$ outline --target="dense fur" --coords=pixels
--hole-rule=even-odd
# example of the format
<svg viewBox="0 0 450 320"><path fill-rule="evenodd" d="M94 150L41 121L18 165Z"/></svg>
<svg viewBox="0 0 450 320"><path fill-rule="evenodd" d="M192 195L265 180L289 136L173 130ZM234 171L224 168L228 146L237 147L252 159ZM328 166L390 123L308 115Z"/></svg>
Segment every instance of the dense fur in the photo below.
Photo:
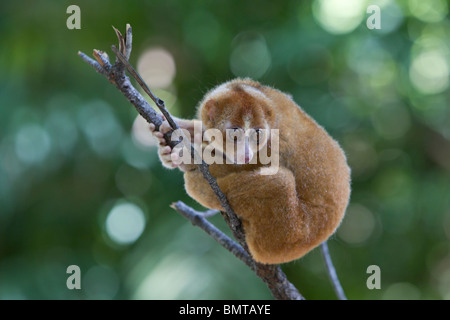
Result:
<svg viewBox="0 0 450 320"><path fill-rule="evenodd" d="M344 154L338 143L334 140L286 94L248 79L237 79L223 84L206 94L198 109L198 117L203 123L204 129L215 128L223 131L226 125L279 129L280 139L280 168L275 175L260 175L261 164L211 164L210 170L236 213L242 220L250 253L256 261L269 264L285 263L299 258L324 241L333 234L343 218L350 197L350 171ZM186 192L204 206L209 208L223 210L210 187L196 167L192 166L184 173Z"/></svg>

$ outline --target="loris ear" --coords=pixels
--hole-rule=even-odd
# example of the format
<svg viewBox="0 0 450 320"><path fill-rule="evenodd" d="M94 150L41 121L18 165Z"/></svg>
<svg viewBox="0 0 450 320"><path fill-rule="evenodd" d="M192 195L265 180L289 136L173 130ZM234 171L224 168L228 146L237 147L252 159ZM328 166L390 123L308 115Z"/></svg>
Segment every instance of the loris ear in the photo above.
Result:
<svg viewBox="0 0 450 320"><path fill-rule="evenodd" d="M203 115L205 121L206 119L209 123L211 127L215 126L216 122L216 118L218 114L219 110L217 101L210 99L205 104L203 108Z"/></svg>

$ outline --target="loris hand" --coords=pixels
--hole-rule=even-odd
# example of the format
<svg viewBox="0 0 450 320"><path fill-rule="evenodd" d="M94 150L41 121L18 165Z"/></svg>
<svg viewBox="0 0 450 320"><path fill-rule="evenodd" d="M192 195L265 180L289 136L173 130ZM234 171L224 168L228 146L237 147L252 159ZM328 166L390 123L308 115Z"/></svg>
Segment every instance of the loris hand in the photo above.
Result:
<svg viewBox="0 0 450 320"><path fill-rule="evenodd" d="M188 171L192 170L195 165L188 164L182 163L179 154L179 150L175 149L168 145L164 137L164 134L172 130L167 120L165 120L163 115L164 122L159 126L159 131L155 130L155 125L153 124L149 125L150 130L154 136L158 139L159 143L158 154L163 165L165 167L169 169L179 168L182 171Z"/></svg>
<svg viewBox="0 0 450 320"><path fill-rule="evenodd" d="M167 143L163 135L171 130L171 128L168 121L164 119L163 123L159 126L159 131L155 130L155 124L150 124L149 126L150 130L155 138L157 138L159 143L158 152L159 157L164 167L169 168L167 169L172 169L177 167L177 165L173 163L172 156L172 149Z"/></svg>

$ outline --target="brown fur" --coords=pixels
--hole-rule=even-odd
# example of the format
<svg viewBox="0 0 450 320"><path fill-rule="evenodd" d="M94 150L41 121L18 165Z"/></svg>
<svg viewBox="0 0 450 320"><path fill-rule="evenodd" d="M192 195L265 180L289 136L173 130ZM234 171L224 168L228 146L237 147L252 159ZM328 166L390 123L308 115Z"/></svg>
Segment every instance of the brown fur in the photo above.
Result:
<svg viewBox="0 0 450 320"><path fill-rule="evenodd" d="M263 127L267 124L269 128L280 130L280 168L275 175L260 175L261 164L211 164L210 170L236 213L242 220L250 253L256 261L269 264L285 263L301 257L332 235L343 218L350 197L350 171L344 154L338 143L334 140L286 94L248 79L237 79L224 84L229 90L221 94L220 90L212 97L214 90L208 93L199 105L198 114L206 129L213 128L224 130L224 125L227 121L238 126L243 126L243 118L250 119L251 127ZM223 210L212 190L199 171L194 167L184 173L186 192L205 207ZM264 93L265 98L247 92L246 85Z"/></svg>

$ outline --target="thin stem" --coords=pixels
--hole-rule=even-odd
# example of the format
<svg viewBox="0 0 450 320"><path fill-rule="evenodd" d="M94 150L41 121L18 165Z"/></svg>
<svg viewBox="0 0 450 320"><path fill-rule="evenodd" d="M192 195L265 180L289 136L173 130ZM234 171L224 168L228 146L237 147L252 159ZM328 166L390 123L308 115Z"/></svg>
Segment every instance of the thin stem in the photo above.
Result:
<svg viewBox="0 0 450 320"><path fill-rule="evenodd" d="M165 107L165 102L161 99L155 96L139 74L137 72L131 65L122 53L113 45L111 48L118 58L141 87L155 103L160 110L166 118L170 125L173 130L179 129L178 125L172 118Z"/></svg>
<svg viewBox="0 0 450 320"><path fill-rule="evenodd" d="M99 73L105 76L107 76L107 71L95 60L91 58L82 52L80 51L79 50L78 54L82 59L90 65Z"/></svg>
<svg viewBox="0 0 450 320"><path fill-rule="evenodd" d="M331 282L333 286L335 292L339 300L347 300L343 289L338 278L337 274L330 255L328 245L327 246L327 241L324 241L321 245L322 254L324 258L328 273Z"/></svg>
<svg viewBox="0 0 450 320"><path fill-rule="evenodd" d="M205 212L199 212L186 205L182 201L178 201L170 206L186 218L191 221L192 224L199 227L216 240L216 241L242 261L250 268L254 270L253 260L249 254L239 245L217 228L204 217L210 215L212 212L216 213L219 211L213 210L209 210Z"/></svg>
<svg viewBox="0 0 450 320"><path fill-rule="evenodd" d="M125 42L125 57L129 60L131 54L132 48L132 29L129 23L126 25Z"/></svg>
<svg viewBox="0 0 450 320"><path fill-rule="evenodd" d="M219 210L209 209L209 210L202 212L198 212L203 216L201 217L207 218L215 215L221 212Z"/></svg>

